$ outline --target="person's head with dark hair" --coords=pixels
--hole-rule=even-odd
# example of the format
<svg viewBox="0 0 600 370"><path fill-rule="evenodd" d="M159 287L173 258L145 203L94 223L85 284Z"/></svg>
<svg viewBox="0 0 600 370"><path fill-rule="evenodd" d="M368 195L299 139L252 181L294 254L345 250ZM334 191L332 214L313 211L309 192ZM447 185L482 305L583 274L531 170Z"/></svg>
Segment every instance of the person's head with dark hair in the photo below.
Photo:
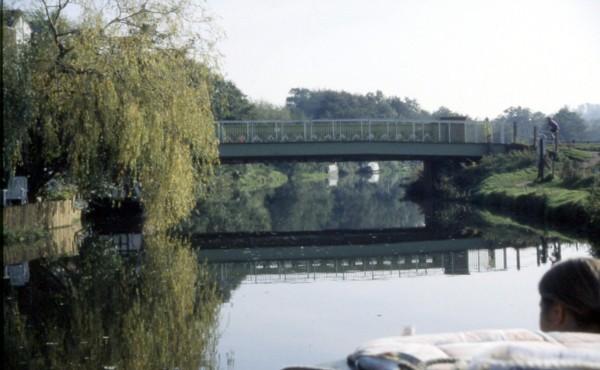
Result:
<svg viewBox="0 0 600 370"><path fill-rule="evenodd" d="M575 331L600 333L600 259L590 258L568 259L557 264L544 274L538 287L541 296L540 329L544 331Z"/></svg>

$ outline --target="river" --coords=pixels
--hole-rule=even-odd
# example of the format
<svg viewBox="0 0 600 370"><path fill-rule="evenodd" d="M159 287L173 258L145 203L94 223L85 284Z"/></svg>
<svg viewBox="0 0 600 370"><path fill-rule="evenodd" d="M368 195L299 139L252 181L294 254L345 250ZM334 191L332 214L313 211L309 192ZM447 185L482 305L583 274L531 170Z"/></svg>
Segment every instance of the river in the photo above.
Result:
<svg viewBox="0 0 600 370"><path fill-rule="evenodd" d="M30 247L28 254L5 249L4 287L5 329L5 348L16 353L12 367L158 368L276 369L293 364L311 365L342 359L365 340L411 332L418 334L488 328L538 328L537 281L554 262L566 258L598 254L582 236L537 225L535 220L523 220L462 204L418 203L404 199L404 193L419 165L381 162L381 173L373 173L358 164L341 164L335 169L322 164L278 165L279 175L261 183L266 166L226 168L215 185L214 196L200 203L192 216L178 227L176 235L143 237L138 224L128 225L116 220L100 220L81 229L74 228L68 246L56 242Z"/></svg>

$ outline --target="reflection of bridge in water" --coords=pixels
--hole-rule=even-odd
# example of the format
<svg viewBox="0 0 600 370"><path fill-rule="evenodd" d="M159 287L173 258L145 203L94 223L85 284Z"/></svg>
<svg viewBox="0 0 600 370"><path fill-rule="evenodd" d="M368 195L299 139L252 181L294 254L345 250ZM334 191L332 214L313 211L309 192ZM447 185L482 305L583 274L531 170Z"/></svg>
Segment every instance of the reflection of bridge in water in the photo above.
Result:
<svg viewBox="0 0 600 370"><path fill-rule="evenodd" d="M323 240L315 244L297 245L299 238L290 238L291 233L284 233L291 243L275 246L273 242L285 240L282 235L263 236L263 246L248 247L224 247L200 248L198 257L208 262L223 287L244 283L298 282L316 280L368 280L443 274L455 275L504 270L544 264L549 260L553 262L561 259L561 243L556 239L541 238L541 244L526 240L519 244L513 243L508 247L482 238L476 233L469 234L459 233L448 239L434 236L427 228L399 230L383 230L363 235L359 232L340 232L337 238L354 234L346 242L351 244L327 244L324 235L331 232L316 233ZM29 282L29 261L45 257L59 257L72 258L78 254L82 236L77 232L70 231L72 236L55 240L51 249L37 249L32 253L8 257L5 249L4 279L9 279L11 285L21 286ZM142 235L136 232L99 235L101 239L110 240L121 255L138 256L145 249ZM372 243L352 244L358 239L368 240ZM254 234L254 245L261 245L258 235ZM317 238L306 233L307 240ZM234 234L238 239L243 234Z"/></svg>
<svg viewBox="0 0 600 370"><path fill-rule="evenodd" d="M407 254L392 256L368 257L353 257L337 259L262 260L242 262L232 262L212 263L219 280L226 281L231 279L233 275L242 275L241 283L259 283L298 282L314 280L373 280L443 274L452 275L462 275L478 271L507 270L507 249L495 250L481 249L461 251Z"/></svg>
<svg viewBox="0 0 600 370"><path fill-rule="evenodd" d="M256 283L303 282L317 280L372 280L434 275L464 275L481 272L502 271L512 268L519 269L523 266L539 265L544 253L540 248L512 247L500 247L493 242L476 237L460 239L433 240L361 245L331 245L300 247L267 247L253 248L201 249L199 255L210 264L217 278L225 285L229 285L233 281L240 283Z"/></svg>

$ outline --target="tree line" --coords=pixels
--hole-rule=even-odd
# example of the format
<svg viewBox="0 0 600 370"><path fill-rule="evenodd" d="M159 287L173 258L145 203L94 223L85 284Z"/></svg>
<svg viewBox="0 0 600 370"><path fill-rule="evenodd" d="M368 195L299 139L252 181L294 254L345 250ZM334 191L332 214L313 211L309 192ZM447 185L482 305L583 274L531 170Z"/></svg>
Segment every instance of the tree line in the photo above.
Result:
<svg viewBox="0 0 600 370"><path fill-rule="evenodd" d="M355 94L344 91L326 90L316 90L304 88L291 88L284 105L278 106L263 102L253 102L232 82L217 76L211 85L216 93L211 98L214 117L218 120L244 120L275 119L285 120L373 118L388 119L417 119L424 120L455 116L470 118L468 114L459 113L443 106L432 112L423 109L415 99L386 96L380 91L364 94ZM600 140L600 117L590 120L584 120L580 112L565 106L552 115L520 106L510 106L499 115L490 119L490 123L495 126L505 125L509 127L506 132L511 132L513 123L517 125L517 140L524 142L532 140L534 127L538 127L540 134L546 129L547 117L552 116L560 125L560 139L567 142L584 140L589 141Z"/></svg>

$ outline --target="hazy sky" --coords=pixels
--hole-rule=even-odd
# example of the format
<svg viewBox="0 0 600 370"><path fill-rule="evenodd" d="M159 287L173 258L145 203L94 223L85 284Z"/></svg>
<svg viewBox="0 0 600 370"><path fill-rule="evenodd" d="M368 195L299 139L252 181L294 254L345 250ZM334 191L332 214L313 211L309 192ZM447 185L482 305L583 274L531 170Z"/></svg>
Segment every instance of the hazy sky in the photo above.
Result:
<svg viewBox="0 0 600 370"><path fill-rule="evenodd" d="M218 47L223 56L221 63L223 73L253 100L265 100L282 106L290 89L296 87L343 90L358 93L380 90L386 95L415 98L428 111L443 105L460 112L480 117L495 117L509 106L520 105L551 114L565 105L574 106L587 102L600 103L600 0L302 0L207 0L208 5L226 35Z"/></svg>

